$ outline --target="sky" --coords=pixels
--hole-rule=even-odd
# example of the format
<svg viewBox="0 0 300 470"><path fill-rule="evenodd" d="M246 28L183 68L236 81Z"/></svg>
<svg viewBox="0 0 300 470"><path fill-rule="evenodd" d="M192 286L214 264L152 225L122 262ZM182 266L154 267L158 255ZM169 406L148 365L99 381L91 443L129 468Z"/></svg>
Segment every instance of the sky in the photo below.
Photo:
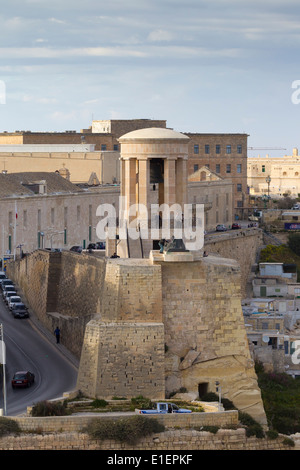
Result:
<svg viewBox="0 0 300 470"><path fill-rule="evenodd" d="M113 0L11 0L1 7L0 18L0 132L17 130L50 131L80 130L91 126L93 120L112 119L160 119L168 121L166 126L180 132L213 133L248 133L249 156L292 154L293 147L300 148L300 0Z"/></svg>

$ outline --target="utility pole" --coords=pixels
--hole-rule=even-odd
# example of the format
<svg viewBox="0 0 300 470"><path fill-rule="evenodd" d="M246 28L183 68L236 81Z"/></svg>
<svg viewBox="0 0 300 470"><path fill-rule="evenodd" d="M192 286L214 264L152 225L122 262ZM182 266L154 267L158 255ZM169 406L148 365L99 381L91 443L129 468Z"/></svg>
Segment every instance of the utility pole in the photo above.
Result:
<svg viewBox="0 0 300 470"><path fill-rule="evenodd" d="M6 359L4 337L3 326L4 325L0 324L0 343L1 349L0 356L2 364L3 374L3 397L4 403L3 407L4 411L4 415L6 415L6 373L5 369Z"/></svg>

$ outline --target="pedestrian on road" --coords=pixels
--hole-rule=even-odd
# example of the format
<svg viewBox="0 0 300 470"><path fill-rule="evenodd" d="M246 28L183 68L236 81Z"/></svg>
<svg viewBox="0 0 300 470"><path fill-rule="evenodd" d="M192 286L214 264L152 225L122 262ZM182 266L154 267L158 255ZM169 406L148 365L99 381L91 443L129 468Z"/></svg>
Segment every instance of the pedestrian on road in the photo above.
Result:
<svg viewBox="0 0 300 470"><path fill-rule="evenodd" d="M56 337L56 342L59 343L60 341L60 330L58 326L57 326L54 332L54 333Z"/></svg>

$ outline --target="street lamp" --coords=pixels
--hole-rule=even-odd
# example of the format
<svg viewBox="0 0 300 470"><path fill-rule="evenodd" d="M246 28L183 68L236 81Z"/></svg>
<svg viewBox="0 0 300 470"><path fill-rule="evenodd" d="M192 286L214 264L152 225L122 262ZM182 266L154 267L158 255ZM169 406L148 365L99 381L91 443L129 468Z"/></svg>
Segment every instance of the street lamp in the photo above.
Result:
<svg viewBox="0 0 300 470"><path fill-rule="evenodd" d="M270 191L270 187L271 177L269 175L266 177L266 181L268 185L268 199L270 196L269 195Z"/></svg>

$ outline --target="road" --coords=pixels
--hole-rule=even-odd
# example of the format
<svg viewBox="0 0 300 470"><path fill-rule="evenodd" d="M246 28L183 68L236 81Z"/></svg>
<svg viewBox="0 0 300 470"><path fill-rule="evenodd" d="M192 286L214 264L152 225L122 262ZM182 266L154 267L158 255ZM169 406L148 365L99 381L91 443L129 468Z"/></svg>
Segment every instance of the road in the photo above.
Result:
<svg viewBox="0 0 300 470"><path fill-rule="evenodd" d="M62 352L60 345L56 345L54 338L49 339L40 332L35 326L31 319L15 319L11 314L6 305L2 299L2 294L0 294L0 322L3 326L4 336L4 340L6 348L6 373L5 377L6 385L6 416L14 416L25 413L28 406L43 400L48 400L61 397L63 393L75 389L77 376L77 369L66 357ZM29 370L35 374L35 382L32 387L24 389L12 389L11 382L14 372L20 370ZM3 378L1 373L0 396L0 408L4 409Z"/></svg>

